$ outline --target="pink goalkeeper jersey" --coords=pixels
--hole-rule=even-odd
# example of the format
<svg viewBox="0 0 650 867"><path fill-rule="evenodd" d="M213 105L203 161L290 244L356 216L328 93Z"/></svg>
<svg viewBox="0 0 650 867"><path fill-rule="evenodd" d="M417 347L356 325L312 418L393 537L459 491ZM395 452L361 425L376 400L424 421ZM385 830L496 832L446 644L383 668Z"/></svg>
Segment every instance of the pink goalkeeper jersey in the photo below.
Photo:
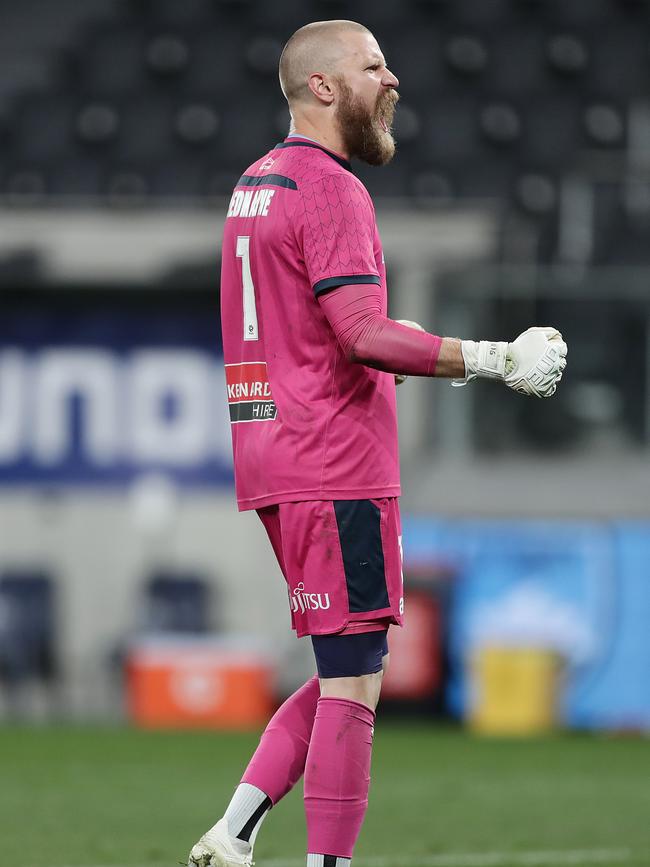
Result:
<svg viewBox="0 0 650 867"><path fill-rule="evenodd" d="M241 511L288 501L357 499L391 497L400 495L395 388L393 375L347 361L319 304L318 295L344 284L381 284L384 314L387 307L385 268L372 200L346 160L309 140L291 137L248 168L235 187L225 222L222 256L221 299L224 358L233 443L237 499Z"/></svg>

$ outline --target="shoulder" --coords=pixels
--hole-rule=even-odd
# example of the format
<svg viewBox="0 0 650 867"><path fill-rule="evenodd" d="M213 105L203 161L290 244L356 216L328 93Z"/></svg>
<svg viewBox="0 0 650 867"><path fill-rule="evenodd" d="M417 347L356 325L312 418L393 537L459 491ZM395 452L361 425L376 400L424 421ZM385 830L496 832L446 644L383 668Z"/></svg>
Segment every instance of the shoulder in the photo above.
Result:
<svg viewBox="0 0 650 867"><path fill-rule="evenodd" d="M370 196L364 184L351 172L343 168L334 167L316 177L306 179L299 187L300 197L306 210L317 209L325 209L338 211L343 211L348 219L375 221L374 207Z"/></svg>

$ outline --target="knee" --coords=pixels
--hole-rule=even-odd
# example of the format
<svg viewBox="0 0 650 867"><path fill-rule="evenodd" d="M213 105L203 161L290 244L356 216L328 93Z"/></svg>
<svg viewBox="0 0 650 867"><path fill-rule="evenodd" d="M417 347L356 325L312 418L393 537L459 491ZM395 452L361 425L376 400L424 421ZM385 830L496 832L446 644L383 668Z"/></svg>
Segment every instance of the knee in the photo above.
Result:
<svg viewBox="0 0 650 867"><path fill-rule="evenodd" d="M381 630L368 633L355 633L347 635L337 635L311 636L319 674L321 681L321 696L343 698L362 703L374 710L378 702L387 650L386 633Z"/></svg>
<svg viewBox="0 0 650 867"><path fill-rule="evenodd" d="M321 697L340 698L361 703L373 710L377 707L380 694L383 670L375 673L352 677L328 678L321 679Z"/></svg>

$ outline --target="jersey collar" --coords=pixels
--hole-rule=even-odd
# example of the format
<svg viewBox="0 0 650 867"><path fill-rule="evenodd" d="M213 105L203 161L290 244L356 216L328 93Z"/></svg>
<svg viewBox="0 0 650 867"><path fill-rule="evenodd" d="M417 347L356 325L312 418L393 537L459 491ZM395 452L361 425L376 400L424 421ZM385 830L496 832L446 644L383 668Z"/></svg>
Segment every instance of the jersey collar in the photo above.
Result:
<svg viewBox="0 0 650 867"><path fill-rule="evenodd" d="M350 162L336 153L325 148L318 143L310 140L298 138L291 136L280 143L276 145L274 149L281 149L291 147L311 147L321 150L348 171L352 172L352 167Z"/></svg>

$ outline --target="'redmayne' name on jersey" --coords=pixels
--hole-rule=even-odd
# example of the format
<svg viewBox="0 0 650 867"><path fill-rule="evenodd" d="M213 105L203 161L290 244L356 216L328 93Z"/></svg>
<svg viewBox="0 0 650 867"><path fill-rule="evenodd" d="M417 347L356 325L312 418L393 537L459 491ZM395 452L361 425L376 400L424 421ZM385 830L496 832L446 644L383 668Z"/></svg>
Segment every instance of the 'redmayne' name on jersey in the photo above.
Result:
<svg viewBox="0 0 650 867"><path fill-rule="evenodd" d="M267 216L272 199L275 193L274 189L260 189L258 190L235 190L231 198L227 214L227 218L232 217L244 217Z"/></svg>

